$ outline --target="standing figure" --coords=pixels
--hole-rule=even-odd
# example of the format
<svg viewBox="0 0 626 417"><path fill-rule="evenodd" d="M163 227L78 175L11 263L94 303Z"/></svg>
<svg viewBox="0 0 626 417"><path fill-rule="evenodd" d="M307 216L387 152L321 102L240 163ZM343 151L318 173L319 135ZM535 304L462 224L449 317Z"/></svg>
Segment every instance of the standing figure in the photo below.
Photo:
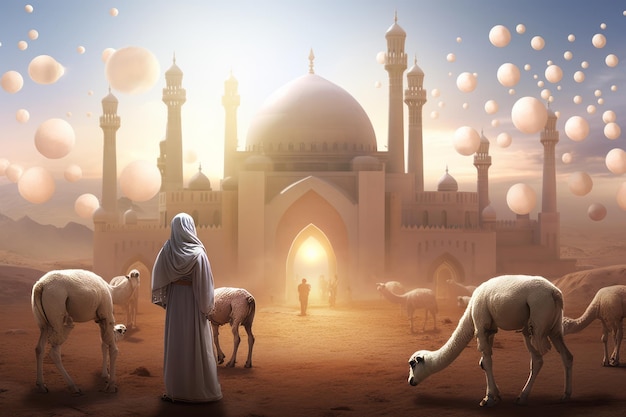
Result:
<svg viewBox="0 0 626 417"><path fill-rule="evenodd" d="M152 302L166 309L164 340L164 373L165 393L162 398L165 401L204 402L217 401L223 397L217 375L217 365L213 347L213 338L208 317L214 309L214 284L211 268L204 246L197 236L193 218L187 214L179 213L171 220L171 238L166 241L156 258L152 275Z"/></svg>
<svg viewBox="0 0 626 417"><path fill-rule="evenodd" d="M329 287L329 306L331 307L335 307L338 288L338 278L336 273L331 281Z"/></svg>
<svg viewBox="0 0 626 417"><path fill-rule="evenodd" d="M305 316L308 305L308 299L311 288L310 283L309 285L304 277L301 282L298 286L299 299L301 308L301 316Z"/></svg>

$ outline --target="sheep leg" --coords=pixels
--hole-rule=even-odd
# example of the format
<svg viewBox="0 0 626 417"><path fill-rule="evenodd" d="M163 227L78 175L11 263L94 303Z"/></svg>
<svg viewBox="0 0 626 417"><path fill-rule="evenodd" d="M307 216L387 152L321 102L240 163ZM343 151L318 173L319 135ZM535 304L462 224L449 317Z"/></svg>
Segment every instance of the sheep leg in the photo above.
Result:
<svg viewBox="0 0 626 417"><path fill-rule="evenodd" d="M537 376L539 373L543 365L543 358L540 352L531 345L529 329L525 328L522 331L524 337L524 341L527 349L531 354L530 369L529 377L520 394L516 399L516 403L522 405L527 404L528 397L531 391Z"/></svg>
<svg viewBox="0 0 626 417"><path fill-rule="evenodd" d="M101 332L101 345L103 357L102 372L102 376L107 381L103 392L117 392L116 377L116 360L118 353L118 349L116 345L114 332L113 329L114 324L110 320L103 319L98 322ZM108 355L108 361L109 367L107 370L107 353Z"/></svg>
<svg viewBox="0 0 626 417"><path fill-rule="evenodd" d="M63 365L61 357L61 346L56 344L51 346L49 355L52 360L63 377L66 383L74 395L81 395L81 391L76 385L70 376L67 372Z"/></svg>
<svg viewBox="0 0 626 417"><path fill-rule="evenodd" d="M219 341L219 325L212 323L211 324L213 330L214 340L214 341L216 348L218 354L217 361L218 364L222 364L224 362L225 356L225 355L220 346Z"/></svg>
<svg viewBox="0 0 626 417"><path fill-rule="evenodd" d="M619 323L614 333L614 349L610 361L610 366L619 366L619 353L623 336L623 328L622 323Z"/></svg>
<svg viewBox="0 0 626 417"><path fill-rule="evenodd" d="M573 356L566 346L564 340L563 335L559 332L560 333L550 336L550 339L555 347L555 348L560 355L563 363L565 379L564 384L564 394L561 400L565 401L570 399L572 390L572 374Z"/></svg>
<svg viewBox="0 0 626 417"><path fill-rule="evenodd" d="M43 367L44 351L46 343L47 335L47 327L40 327L40 336L37 344L35 349L37 366L37 377L36 384L40 392L48 392L48 389L44 382L43 371Z"/></svg>
<svg viewBox="0 0 626 417"><path fill-rule="evenodd" d="M228 367L233 367L235 366L236 358L237 353L240 342L239 328L240 322L238 321L234 321L231 326L233 335L233 340L234 344L232 356L228 363L225 365Z"/></svg>
<svg viewBox="0 0 626 417"><path fill-rule="evenodd" d="M604 354L602 364L604 366L609 366L608 351L608 335L609 331L607 327L606 327L603 322L603 330L601 338L603 345Z"/></svg>
<svg viewBox="0 0 626 417"><path fill-rule="evenodd" d="M248 368L252 367L252 355L253 347L255 340L255 338L252 332L252 325L250 324L245 324L244 327L247 333L248 341L248 355L247 360L244 367Z"/></svg>
<svg viewBox="0 0 626 417"><path fill-rule="evenodd" d="M477 335L477 340L478 350L483 354L479 363L485 373L487 385L486 394L479 404L482 407L491 407L497 404L501 400L498 387L495 381L493 371L492 354L493 338L494 340L495 331L490 329L482 329Z"/></svg>

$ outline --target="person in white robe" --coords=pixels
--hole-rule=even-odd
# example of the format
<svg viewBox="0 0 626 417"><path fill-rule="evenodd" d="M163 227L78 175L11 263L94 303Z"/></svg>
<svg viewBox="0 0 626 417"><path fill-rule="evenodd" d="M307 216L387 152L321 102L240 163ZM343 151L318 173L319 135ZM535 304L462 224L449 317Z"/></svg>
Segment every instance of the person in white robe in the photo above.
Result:
<svg viewBox="0 0 626 417"><path fill-rule="evenodd" d="M162 397L163 401L202 402L217 401L223 397L217 374L217 365L213 347L213 337L208 317L214 307L214 285L212 273L206 250L197 236L193 218L185 213L179 213L172 219L170 239L166 241L156 258L152 274L152 302L166 309L164 339L164 374L165 392Z"/></svg>

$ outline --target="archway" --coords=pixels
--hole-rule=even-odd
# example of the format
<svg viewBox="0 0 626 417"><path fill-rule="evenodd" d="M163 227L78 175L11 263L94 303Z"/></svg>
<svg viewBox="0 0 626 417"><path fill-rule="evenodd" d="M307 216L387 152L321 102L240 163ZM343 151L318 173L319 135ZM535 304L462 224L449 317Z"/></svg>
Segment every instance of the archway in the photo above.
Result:
<svg viewBox="0 0 626 417"><path fill-rule="evenodd" d="M311 286L311 291L309 301L310 305L328 305L328 284L331 278L337 274L337 266L336 255L328 238L320 229L312 224L310 224L299 232L293 241L288 254L286 264L286 271L285 294L286 300L298 300L297 286L304 277Z"/></svg>
<svg viewBox="0 0 626 417"><path fill-rule="evenodd" d="M429 276L433 279L437 300L445 300L449 301L450 298L455 296L455 294L450 294L449 287L447 283L448 280L453 280L460 283L465 281L465 275L463 267L458 260L448 253L445 253L433 262Z"/></svg>

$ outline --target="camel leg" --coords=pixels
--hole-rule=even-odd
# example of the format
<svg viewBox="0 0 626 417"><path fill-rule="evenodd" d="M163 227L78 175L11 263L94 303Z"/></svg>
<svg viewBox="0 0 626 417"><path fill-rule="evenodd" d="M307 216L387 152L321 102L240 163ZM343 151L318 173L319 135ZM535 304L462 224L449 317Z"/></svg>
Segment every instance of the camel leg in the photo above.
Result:
<svg viewBox="0 0 626 417"><path fill-rule="evenodd" d="M220 346L219 341L219 325L212 323L211 323L213 331L214 337L214 341L216 348L218 356L217 359L217 363L221 365L224 361L225 357L225 355Z"/></svg>
<svg viewBox="0 0 626 417"><path fill-rule="evenodd" d="M44 352L46 343L47 335L47 327L40 327L40 336L37 344L35 349L37 366L37 377L36 384L40 392L48 392L48 388L46 386L44 382L43 371L43 366Z"/></svg>
<svg viewBox="0 0 626 417"><path fill-rule="evenodd" d="M564 384L564 393L562 399L564 401L569 400L571 396L572 390L572 376L573 356L569 350L566 346L564 340L563 335L559 333L559 334L550 336L550 340L551 340L555 348L560 355L563 363L565 379Z"/></svg>
<svg viewBox="0 0 626 417"><path fill-rule="evenodd" d="M478 349L482 354L480 365L485 372L487 384L486 394L479 404L482 407L490 407L496 405L501 400L499 392L493 373L492 352L493 342L495 331L488 329L482 329L477 336L477 341Z"/></svg>
<svg viewBox="0 0 626 417"><path fill-rule="evenodd" d="M603 322L603 328L602 333L601 340L603 344L604 356L603 355L602 365L605 366L609 366L608 351L608 335L609 331L607 327L606 327Z"/></svg>
<svg viewBox="0 0 626 417"><path fill-rule="evenodd" d="M516 401L517 404L523 405L527 403L528 397L531 391L537 376L539 373L543 365L543 358L539 351L532 346L528 329L524 328L522 331L524 337L524 341L527 349L531 355L530 367L530 371L528 379Z"/></svg>
<svg viewBox="0 0 626 417"><path fill-rule="evenodd" d="M234 321L231 326L231 328L233 335L233 340L234 344L233 351L231 358L227 364L225 365L228 367L233 367L235 366L236 358L237 353L240 342L239 328L240 322L238 321Z"/></svg>
<svg viewBox="0 0 626 417"><path fill-rule="evenodd" d="M252 325L250 324L245 324L244 327L247 333L248 341L248 357L244 367L248 368L252 367L252 355L253 347L255 340L255 338L252 332Z"/></svg>
<svg viewBox="0 0 626 417"><path fill-rule="evenodd" d="M66 383L74 395L81 395L81 391L76 385L70 376L67 372L62 363L61 354L61 345L52 345L49 355L52 360L63 377Z"/></svg>
<svg viewBox="0 0 626 417"><path fill-rule="evenodd" d="M103 392L117 392L116 377L116 360L118 353L118 349L115 340L113 329L114 324L110 321L102 318L98 323L100 327L102 344L101 345L103 357L102 372L102 376L107 381ZM109 366L107 370L107 358Z"/></svg>
<svg viewBox="0 0 626 417"><path fill-rule="evenodd" d="M614 349L610 361L610 366L619 366L619 354L622 340L623 336L623 327L621 321L614 332Z"/></svg>

